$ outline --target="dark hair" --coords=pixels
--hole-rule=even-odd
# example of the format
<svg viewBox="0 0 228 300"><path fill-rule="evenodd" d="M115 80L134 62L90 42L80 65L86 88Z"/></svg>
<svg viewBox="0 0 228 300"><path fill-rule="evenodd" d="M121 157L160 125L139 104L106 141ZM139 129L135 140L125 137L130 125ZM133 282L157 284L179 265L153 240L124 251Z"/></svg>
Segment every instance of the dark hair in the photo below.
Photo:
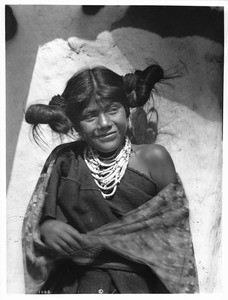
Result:
<svg viewBox="0 0 228 300"><path fill-rule="evenodd" d="M67 134L72 127L78 129L79 117L82 111L88 104L91 99L95 99L97 101L108 101L120 102L125 108L127 116L129 116L130 108L143 106L148 101L151 92L154 88L154 85L164 77L163 69L158 65L153 65L148 67L143 71L138 70L134 73L121 76L109 69L101 66L90 69L84 69L72 76L67 83L64 91L60 97L60 95L54 96L48 105L40 104L31 105L27 110L25 114L25 121L33 125L33 136L35 140L39 134L37 129L40 124L49 124L52 130L60 134Z"/></svg>

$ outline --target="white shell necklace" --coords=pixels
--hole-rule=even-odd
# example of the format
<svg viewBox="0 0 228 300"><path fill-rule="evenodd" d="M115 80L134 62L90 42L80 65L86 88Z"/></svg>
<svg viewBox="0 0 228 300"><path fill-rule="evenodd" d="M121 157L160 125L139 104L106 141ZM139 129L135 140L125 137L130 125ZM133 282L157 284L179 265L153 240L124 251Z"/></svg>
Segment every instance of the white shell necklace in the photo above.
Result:
<svg viewBox="0 0 228 300"><path fill-rule="evenodd" d="M104 198L108 198L112 196L115 192L117 188L117 185L120 181L124 175L127 168L130 156L131 150L131 143L130 139L126 136L125 139L125 143L123 147L119 152L119 148L111 157L105 158L99 156L97 151L90 146L89 145L85 148L84 153L84 159L87 165L90 170L95 182L100 190Z"/></svg>

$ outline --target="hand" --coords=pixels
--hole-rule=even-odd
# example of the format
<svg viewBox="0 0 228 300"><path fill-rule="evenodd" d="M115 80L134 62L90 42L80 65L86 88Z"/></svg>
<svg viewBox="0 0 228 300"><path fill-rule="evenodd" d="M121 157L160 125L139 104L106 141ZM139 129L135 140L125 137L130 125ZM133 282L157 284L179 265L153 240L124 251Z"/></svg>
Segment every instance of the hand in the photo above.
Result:
<svg viewBox="0 0 228 300"><path fill-rule="evenodd" d="M81 235L76 229L69 225L63 222L56 220L48 220L41 224L40 229L41 237L43 241L44 241L46 245L55 250L60 254L66 255L71 253L75 248L80 248L81 250L80 242L82 239Z"/></svg>

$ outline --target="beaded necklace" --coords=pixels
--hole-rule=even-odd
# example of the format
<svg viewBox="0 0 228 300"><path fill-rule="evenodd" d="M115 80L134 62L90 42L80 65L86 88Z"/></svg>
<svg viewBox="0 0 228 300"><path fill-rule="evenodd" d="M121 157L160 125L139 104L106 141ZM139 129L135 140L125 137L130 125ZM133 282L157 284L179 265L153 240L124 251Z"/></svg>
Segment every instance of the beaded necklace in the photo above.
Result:
<svg viewBox="0 0 228 300"><path fill-rule="evenodd" d="M85 148L84 153L84 159L87 165L90 170L95 182L100 190L104 198L108 198L112 196L115 192L117 188L117 184L119 183L123 176L126 170L129 161L131 150L131 143L130 139L126 136L125 140L125 144L121 150L118 148L114 154L110 157L106 158L99 156L98 152L89 145Z"/></svg>

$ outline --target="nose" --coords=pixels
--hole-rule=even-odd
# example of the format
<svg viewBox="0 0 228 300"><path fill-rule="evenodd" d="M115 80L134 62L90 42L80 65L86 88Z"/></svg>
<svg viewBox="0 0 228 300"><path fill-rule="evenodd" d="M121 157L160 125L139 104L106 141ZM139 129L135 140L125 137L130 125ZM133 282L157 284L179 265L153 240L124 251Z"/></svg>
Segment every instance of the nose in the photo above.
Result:
<svg viewBox="0 0 228 300"><path fill-rule="evenodd" d="M105 113L104 114L103 112L99 114L98 123L98 127L99 129L103 129L107 128L111 126L111 120L109 115Z"/></svg>

